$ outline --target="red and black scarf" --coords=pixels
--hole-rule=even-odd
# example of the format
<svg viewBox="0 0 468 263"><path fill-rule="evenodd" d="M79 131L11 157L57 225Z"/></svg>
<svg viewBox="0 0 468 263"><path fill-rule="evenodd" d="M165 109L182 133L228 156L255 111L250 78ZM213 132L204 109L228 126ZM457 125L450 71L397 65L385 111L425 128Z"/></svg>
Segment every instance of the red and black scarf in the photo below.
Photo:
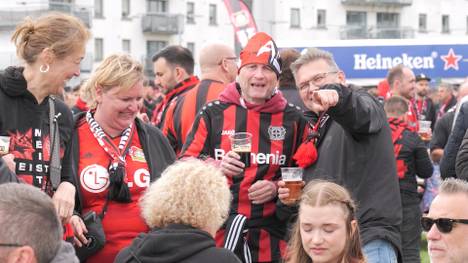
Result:
<svg viewBox="0 0 468 263"><path fill-rule="evenodd" d="M88 111L86 115L86 120L92 133L97 140L99 144L112 159L108 168L110 184L109 189L109 199L119 202L130 202L131 200L130 192L127 184L126 169L125 170L126 162L125 158L130 148L131 143L135 130L133 123L122 132L119 145L117 147L93 117L92 111Z"/></svg>
<svg viewBox="0 0 468 263"><path fill-rule="evenodd" d="M153 118L151 121L153 124L157 126L161 124L162 119L164 111L169 107L171 101L175 98L180 94L196 86L196 85L199 81L199 79L195 76L190 76L192 77L186 79L175 86L174 89L165 95L163 101L157 105L155 110L153 112Z"/></svg>
<svg viewBox="0 0 468 263"><path fill-rule="evenodd" d="M400 118L389 117L388 120L391 129L392 135L392 140L394 147L394 153L396 161L397 171L397 175L399 179L405 178L404 177L404 176L407 170L407 167L403 159L399 159L399 155L401 150L403 146L400 142L403 135L404 130L408 129L409 131L408 124Z"/></svg>

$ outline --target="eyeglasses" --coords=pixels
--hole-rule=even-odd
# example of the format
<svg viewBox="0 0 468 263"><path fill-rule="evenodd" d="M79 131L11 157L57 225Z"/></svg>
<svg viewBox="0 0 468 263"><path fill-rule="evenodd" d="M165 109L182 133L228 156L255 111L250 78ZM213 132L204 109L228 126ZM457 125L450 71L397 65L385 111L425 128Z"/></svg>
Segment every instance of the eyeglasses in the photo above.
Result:
<svg viewBox="0 0 468 263"><path fill-rule="evenodd" d="M223 60L227 59L225 60L234 60L232 61L237 62L237 59L239 58L235 57L226 57L222 58L220 62L219 61L218 65L221 65L223 61Z"/></svg>
<svg viewBox="0 0 468 263"><path fill-rule="evenodd" d="M326 77L329 75L338 73L338 71L332 71L328 72L318 73L308 80L302 83L299 87L300 92L308 90L311 86L311 84L317 87L322 86L324 83L325 85Z"/></svg>
<svg viewBox="0 0 468 263"><path fill-rule="evenodd" d="M468 219L456 219L442 218L434 219L427 217L423 217L421 218L421 222L422 228L426 231L430 231L430 230L435 222L438 229L441 233L449 233L452 231L454 224L459 223L464 224L468 224Z"/></svg>
<svg viewBox="0 0 468 263"><path fill-rule="evenodd" d="M0 247L21 247L24 245L12 243L0 243Z"/></svg>

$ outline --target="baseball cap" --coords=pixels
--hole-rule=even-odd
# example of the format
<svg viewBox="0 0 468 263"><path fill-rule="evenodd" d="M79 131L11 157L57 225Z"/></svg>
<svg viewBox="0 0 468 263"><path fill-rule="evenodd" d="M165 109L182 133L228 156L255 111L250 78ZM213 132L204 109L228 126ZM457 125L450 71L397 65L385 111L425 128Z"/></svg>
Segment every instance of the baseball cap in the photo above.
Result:
<svg viewBox="0 0 468 263"><path fill-rule="evenodd" d="M422 74L419 74L415 76L416 82L423 80L425 80L429 81L432 79L430 78L424 74L420 73Z"/></svg>

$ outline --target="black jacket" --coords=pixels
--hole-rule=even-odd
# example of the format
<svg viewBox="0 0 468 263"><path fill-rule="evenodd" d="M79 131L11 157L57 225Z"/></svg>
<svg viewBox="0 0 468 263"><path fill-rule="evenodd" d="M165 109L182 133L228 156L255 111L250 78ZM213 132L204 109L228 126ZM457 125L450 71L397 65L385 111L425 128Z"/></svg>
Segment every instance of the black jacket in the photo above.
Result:
<svg viewBox="0 0 468 263"><path fill-rule="evenodd" d="M468 133L465 133L465 134L456 157L456 173L458 178L468 181Z"/></svg>
<svg viewBox="0 0 468 263"><path fill-rule="evenodd" d="M143 150L150 174L151 182L157 179L165 169L175 161L175 154L167 139L166 138L159 129L144 123L137 118L135 120L136 128ZM77 129L75 129L73 135L71 146L73 150L71 156L72 164L72 181L77 189L76 193L77 193L75 205L75 211L81 213L82 208L81 205L81 193L79 185L78 165L79 159L79 143ZM85 116L85 112L75 115L75 125Z"/></svg>
<svg viewBox="0 0 468 263"><path fill-rule="evenodd" d="M42 178L49 175L48 169L49 161L49 97L47 97L39 104L34 96L27 89L27 83L23 75L23 68L17 67L7 67L4 72L0 74L0 136L10 136L11 143L10 152L15 155L16 169L16 175L31 176L33 185L40 187ZM62 181L70 181L70 149L69 144L71 137L73 122L72 114L68 107L61 101L57 99L55 102L55 112L61 115L57 118L59 128L61 153L65 153L61 159L62 172L61 177Z"/></svg>
<svg viewBox="0 0 468 263"><path fill-rule="evenodd" d="M433 133L430 144L430 147L431 151L435 149L444 149L448 141L449 136L451 132L455 114L455 111L452 107L452 109L437 120Z"/></svg>
<svg viewBox="0 0 468 263"><path fill-rule="evenodd" d="M333 181L347 188L358 205L357 217L360 227L363 244L378 239L384 239L390 241L397 249L401 256L401 241L399 227L402 221L402 209L393 148L391 133L383 107L378 101L364 90L351 85L347 87L336 84L326 85L321 89L335 89L339 95L338 105L327 110L330 118L319 130L320 135L317 148L318 156L316 163L307 168L304 172L304 179L308 181L315 179L323 179Z"/></svg>
<svg viewBox="0 0 468 263"><path fill-rule="evenodd" d="M177 224L173 224L161 229L155 229L148 233L143 233L134 239L131 245L120 252L113 263L131 263L135 262L142 263L150 263L154 262L163 263L208 263L212 262L237 263L241 262L233 253L226 249L220 248L216 248L214 239L206 232L189 226Z"/></svg>
<svg viewBox="0 0 468 263"><path fill-rule="evenodd" d="M457 154L460 148L463 139L468 128L468 103L464 102L460 107L458 114L454 120L455 124L451 132L446 145L444 149L444 153L441 160L440 167L441 177L444 179L452 177L457 177L456 169L455 169Z"/></svg>
<svg viewBox="0 0 468 263"><path fill-rule="evenodd" d="M403 177L399 179L401 197L403 206L410 205L417 205L421 202L417 192L417 186L416 176L423 178L428 178L432 176L433 171L433 167L425 144L416 132L410 131L404 123L399 119L393 118L389 118L389 121L392 132L397 132L400 127L405 129L400 134L394 145L400 145L401 147L397 157L396 155L397 162L403 161L405 170Z"/></svg>

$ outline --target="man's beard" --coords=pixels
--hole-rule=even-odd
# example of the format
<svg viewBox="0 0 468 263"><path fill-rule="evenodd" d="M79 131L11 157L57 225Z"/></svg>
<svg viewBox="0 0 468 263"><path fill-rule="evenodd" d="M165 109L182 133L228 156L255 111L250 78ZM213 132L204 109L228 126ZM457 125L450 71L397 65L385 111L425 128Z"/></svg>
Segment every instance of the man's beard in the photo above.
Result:
<svg viewBox="0 0 468 263"><path fill-rule="evenodd" d="M419 97L423 97L427 96L427 92L425 91L420 91L422 92L417 92L417 94Z"/></svg>

